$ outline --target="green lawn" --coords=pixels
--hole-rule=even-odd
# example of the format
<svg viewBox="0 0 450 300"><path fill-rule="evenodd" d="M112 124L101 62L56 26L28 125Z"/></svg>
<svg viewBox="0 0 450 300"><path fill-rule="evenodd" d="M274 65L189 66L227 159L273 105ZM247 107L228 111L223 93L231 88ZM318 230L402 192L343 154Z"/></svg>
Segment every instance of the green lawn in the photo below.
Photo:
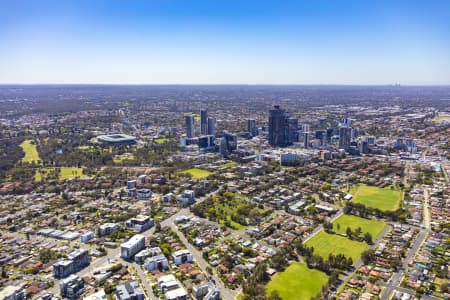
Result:
<svg viewBox="0 0 450 300"><path fill-rule="evenodd" d="M234 167L239 165L237 162L231 161L229 162L228 162L222 165L222 167L229 168Z"/></svg>
<svg viewBox="0 0 450 300"><path fill-rule="evenodd" d="M170 139L166 138L159 138L152 141L155 142L157 144L162 144L166 143L170 141Z"/></svg>
<svg viewBox="0 0 450 300"><path fill-rule="evenodd" d="M342 254L353 259L353 263L357 261L363 251L365 251L368 247L367 243L362 242L354 241L344 237L337 235L333 234L329 234L323 231L318 232L313 238L306 242L306 246L310 247L314 247L314 254L322 256L324 259L328 259L329 254L332 253L333 255Z"/></svg>
<svg viewBox="0 0 450 300"><path fill-rule="evenodd" d="M433 119L433 121L439 122L440 121L450 121L450 115L442 115L438 116L435 116Z"/></svg>
<svg viewBox="0 0 450 300"><path fill-rule="evenodd" d="M32 162L38 163L41 159L37 150L37 147L33 140L26 140L25 141L21 143L20 147L22 148L25 153L25 155L23 159L22 158L22 162L29 163L34 163Z"/></svg>
<svg viewBox="0 0 450 300"><path fill-rule="evenodd" d="M208 177L212 172L205 170L197 168L193 168L183 171L182 172L182 173L189 174L195 179L202 179Z"/></svg>
<svg viewBox="0 0 450 300"><path fill-rule="evenodd" d="M134 156L132 155L125 156L117 155L115 157L114 155L113 162L116 163L121 163L128 160L134 160Z"/></svg>
<svg viewBox="0 0 450 300"><path fill-rule="evenodd" d="M58 179L61 180L79 177L81 178L84 177L82 168L74 167L60 167L62 168L58 168L60 170L59 174ZM35 181L40 181L44 179L53 173L56 169L56 168L43 168L45 169L36 170L35 177Z"/></svg>
<svg viewBox="0 0 450 300"><path fill-rule="evenodd" d="M362 229L362 236L367 232L371 234L374 240L375 240L378 235L382 232L386 225L383 221L373 220L366 219L351 215L343 215L333 222L333 231L340 233L345 234L347 227L351 227L352 231L359 227ZM338 223L340 225L338 230L337 226Z"/></svg>
<svg viewBox="0 0 450 300"><path fill-rule="evenodd" d="M292 264L283 272L275 274L267 285L266 290L267 295L276 290L283 300L309 300L320 292L323 285L327 283L329 277L324 273L317 270L309 269L305 263L297 262Z"/></svg>
<svg viewBox="0 0 450 300"><path fill-rule="evenodd" d="M389 187L384 188L380 188L372 186L363 185L359 185L351 188L350 192L353 196L352 201L356 203L360 203L368 207L377 208L383 211L391 211L395 210L399 207L401 199L402 192L398 189L392 189Z"/></svg>

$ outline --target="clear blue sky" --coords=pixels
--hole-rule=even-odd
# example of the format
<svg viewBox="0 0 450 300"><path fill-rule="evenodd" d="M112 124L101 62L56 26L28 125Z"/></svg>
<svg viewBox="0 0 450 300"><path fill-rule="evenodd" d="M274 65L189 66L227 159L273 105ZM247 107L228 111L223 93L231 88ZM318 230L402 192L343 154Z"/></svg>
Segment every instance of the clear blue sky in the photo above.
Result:
<svg viewBox="0 0 450 300"><path fill-rule="evenodd" d="M450 1L381 0L365 1L337 0L281 1L209 0L205 1L171 0L154 1L40 0L2 0L0 10L0 83L79 83L216 84L220 83L269 84L450 84Z"/></svg>

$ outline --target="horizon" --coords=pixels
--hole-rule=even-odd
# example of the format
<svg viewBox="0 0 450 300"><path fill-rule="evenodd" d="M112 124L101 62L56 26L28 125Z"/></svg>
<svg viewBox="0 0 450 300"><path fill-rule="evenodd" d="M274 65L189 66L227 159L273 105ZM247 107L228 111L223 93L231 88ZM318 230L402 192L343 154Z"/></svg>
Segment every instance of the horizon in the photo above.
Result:
<svg viewBox="0 0 450 300"><path fill-rule="evenodd" d="M369 3L352 0L336 3L329 1L291 1L280 3L273 1L259 1L215 3L199 0L188 3L180 1L139 1L123 3L99 0L91 1L67 1L45 0L37 3L26 1L5 1L0 17L0 85L18 84L29 85L44 84L139 85L333 85L384 86L388 85L415 86L450 86L450 2L441 0L431 2L418 0L393 2L385 0Z"/></svg>

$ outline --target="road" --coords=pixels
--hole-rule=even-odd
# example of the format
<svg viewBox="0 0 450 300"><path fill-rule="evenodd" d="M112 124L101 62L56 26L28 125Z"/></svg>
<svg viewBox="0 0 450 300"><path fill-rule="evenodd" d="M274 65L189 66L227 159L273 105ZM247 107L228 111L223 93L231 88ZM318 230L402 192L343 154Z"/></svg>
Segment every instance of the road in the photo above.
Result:
<svg viewBox="0 0 450 300"><path fill-rule="evenodd" d="M363 262L361 258L359 258L358 261L355 262L353 266L354 266L353 272L346 274L344 278L342 278L342 284L345 284L347 281L348 280L355 275L356 271L363 265ZM382 232L378 236L374 242L373 240L373 245L370 246L369 249L374 249L378 244L384 237L392 228L390 225L387 225ZM336 289L339 290L339 289L340 288Z"/></svg>
<svg viewBox="0 0 450 300"><path fill-rule="evenodd" d="M424 193L423 212L423 224L426 229L426 230L430 231L431 229L431 220L429 202L429 189L424 187Z"/></svg>
<svg viewBox="0 0 450 300"><path fill-rule="evenodd" d="M427 230L422 229L419 233L414 242L413 246L411 247L403 261L402 267L395 273L393 275L386 286L386 287L382 292L380 296L380 300L385 300L389 299L393 291L398 287L401 282L401 280L404 276L404 273L408 266L412 261L416 253L419 249L425 240L428 234Z"/></svg>

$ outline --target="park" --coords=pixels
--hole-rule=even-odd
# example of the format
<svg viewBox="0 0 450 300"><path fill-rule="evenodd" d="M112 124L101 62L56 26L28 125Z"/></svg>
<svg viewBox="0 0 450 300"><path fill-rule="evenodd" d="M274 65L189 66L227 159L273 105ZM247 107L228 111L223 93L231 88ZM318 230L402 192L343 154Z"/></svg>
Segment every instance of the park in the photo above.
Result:
<svg viewBox="0 0 450 300"><path fill-rule="evenodd" d="M328 280L328 276L324 273L320 271L308 268L306 264L301 262L294 262L282 272L275 274L267 285L266 290L267 295L270 295L273 291L277 291L281 298L285 300L310 299L318 295L322 288L322 286L326 284Z"/></svg>
<svg viewBox="0 0 450 300"><path fill-rule="evenodd" d="M351 201L355 203L359 203L365 205L363 206L379 209L383 211L393 211L399 208L402 192L398 188L392 187L381 188L372 186L364 185L358 185L351 188L350 191L353 197Z"/></svg>

